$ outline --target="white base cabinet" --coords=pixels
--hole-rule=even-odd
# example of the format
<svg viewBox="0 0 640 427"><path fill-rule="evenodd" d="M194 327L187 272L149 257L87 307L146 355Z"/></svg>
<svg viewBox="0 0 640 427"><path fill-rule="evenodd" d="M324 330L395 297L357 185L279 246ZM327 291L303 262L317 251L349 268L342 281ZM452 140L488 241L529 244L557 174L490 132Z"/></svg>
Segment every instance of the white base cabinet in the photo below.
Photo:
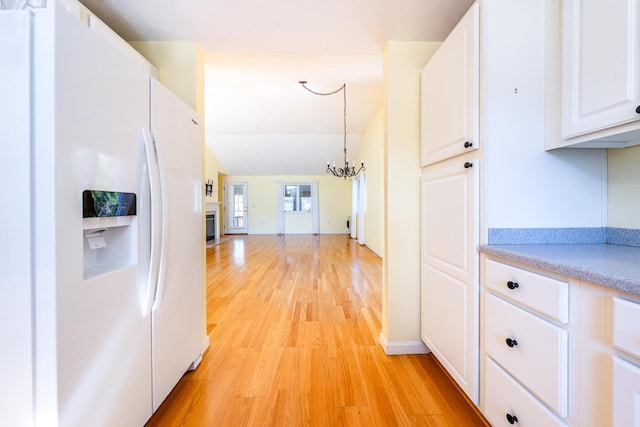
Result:
<svg viewBox="0 0 640 427"><path fill-rule="evenodd" d="M481 312L481 359L480 410L494 426L511 425L509 419L517 418L515 425L593 427L640 427L640 297L603 286L554 274L484 255L482 261ZM544 314L548 307L539 296L546 292L551 300L557 289L565 287L570 297L566 302L569 316L565 322ZM514 347L504 346L505 336L518 341ZM501 284L505 292L495 293ZM520 317L527 319L527 323L521 323ZM522 297L533 292L532 298Z"/></svg>
<svg viewBox="0 0 640 427"><path fill-rule="evenodd" d="M546 301L568 292L567 282L539 274L493 260L485 259L483 272L482 313L483 384L481 399L485 414L494 424L501 425L504 420L518 419L518 425L565 425L569 409L569 331L565 321L559 320L555 314L569 312L569 302L567 298L561 298L553 304L561 305L550 310ZM506 387L510 390L508 398L504 396L506 391L498 387Z"/></svg>

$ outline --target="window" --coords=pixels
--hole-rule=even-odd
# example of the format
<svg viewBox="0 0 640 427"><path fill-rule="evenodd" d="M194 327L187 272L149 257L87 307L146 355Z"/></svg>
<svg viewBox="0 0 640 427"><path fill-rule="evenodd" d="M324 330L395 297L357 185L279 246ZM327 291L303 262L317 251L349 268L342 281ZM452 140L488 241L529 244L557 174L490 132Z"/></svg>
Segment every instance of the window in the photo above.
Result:
<svg viewBox="0 0 640 427"><path fill-rule="evenodd" d="M311 184L286 184L284 187L284 212L311 212Z"/></svg>

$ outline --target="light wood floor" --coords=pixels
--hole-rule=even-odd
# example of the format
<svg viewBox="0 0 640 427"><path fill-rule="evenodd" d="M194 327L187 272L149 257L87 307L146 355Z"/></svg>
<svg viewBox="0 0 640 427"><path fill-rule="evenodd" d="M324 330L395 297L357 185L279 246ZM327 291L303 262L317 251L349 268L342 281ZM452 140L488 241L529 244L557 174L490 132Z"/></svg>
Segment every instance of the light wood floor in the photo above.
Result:
<svg viewBox="0 0 640 427"><path fill-rule="evenodd" d="M377 341L381 328L381 295L382 269L380 257L343 235L301 236L252 236L236 236L207 250L208 323L211 345L197 370L186 374L146 426L481 426L485 424L455 387L431 355L386 356Z"/></svg>

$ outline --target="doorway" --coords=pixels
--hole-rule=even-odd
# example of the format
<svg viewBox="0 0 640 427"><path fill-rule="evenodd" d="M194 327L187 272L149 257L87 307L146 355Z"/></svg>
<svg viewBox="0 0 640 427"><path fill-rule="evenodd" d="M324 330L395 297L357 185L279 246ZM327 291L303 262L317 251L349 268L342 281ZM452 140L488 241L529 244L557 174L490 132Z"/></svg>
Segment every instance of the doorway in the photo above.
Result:
<svg viewBox="0 0 640 427"><path fill-rule="evenodd" d="M225 210L225 234L248 234L248 183L238 183L230 182L224 184Z"/></svg>

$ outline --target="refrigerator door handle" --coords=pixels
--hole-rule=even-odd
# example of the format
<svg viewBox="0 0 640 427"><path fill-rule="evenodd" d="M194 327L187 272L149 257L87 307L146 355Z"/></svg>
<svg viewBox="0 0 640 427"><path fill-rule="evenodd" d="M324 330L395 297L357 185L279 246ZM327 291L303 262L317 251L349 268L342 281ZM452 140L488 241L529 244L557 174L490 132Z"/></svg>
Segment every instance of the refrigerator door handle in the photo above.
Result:
<svg viewBox="0 0 640 427"><path fill-rule="evenodd" d="M157 310L161 304L164 293L166 261L166 244L168 232L168 210L167 195L165 190L163 173L164 169L162 162L163 157L158 148L157 140L155 135L152 130L152 136L157 168L159 185L158 189L159 199L158 209L160 210L160 243L158 271L158 278L154 294L154 300L152 310Z"/></svg>
<svg viewBox="0 0 640 427"><path fill-rule="evenodd" d="M143 128L143 140L148 168L150 193L150 253L148 277L144 300L143 315L147 317L151 312L160 272L159 265L161 257L161 213L159 197L160 186L159 171L152 136L147 128Z"/></svg>

